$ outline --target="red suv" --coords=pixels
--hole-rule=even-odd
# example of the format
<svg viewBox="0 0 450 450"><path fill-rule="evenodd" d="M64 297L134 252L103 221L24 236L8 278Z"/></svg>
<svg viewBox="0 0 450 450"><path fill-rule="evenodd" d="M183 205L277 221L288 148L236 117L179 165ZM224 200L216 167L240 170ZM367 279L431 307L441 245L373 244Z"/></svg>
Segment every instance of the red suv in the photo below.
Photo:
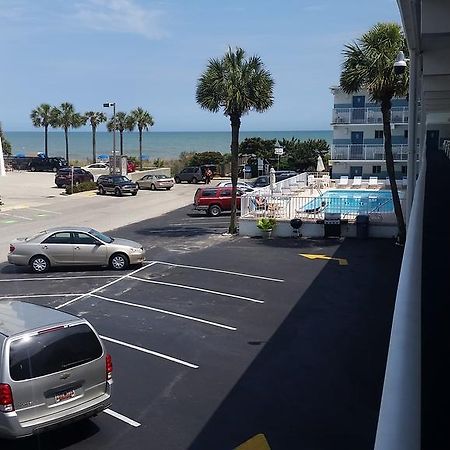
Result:
<svg viewBox="0 0 450 450"><path fill-rule="evenodd" d="M55 183L57 186L59 188L71 185L73 175L73 184L78 185L83 182L95 181L91 172L88 171L79 167L73 167L75 168L67 167L59 170L55 177Z"/></svg>
<svg viewBox="0 0 450 450"><path fill-rule="evenodd" d="M204 211L206 211L207 215L216 217L221 214L222 211L231 211L231 203L232 187L206 187L197 189L194 198L194 209ZM242 191L237 188L237 209L240 209Z"/></svg>

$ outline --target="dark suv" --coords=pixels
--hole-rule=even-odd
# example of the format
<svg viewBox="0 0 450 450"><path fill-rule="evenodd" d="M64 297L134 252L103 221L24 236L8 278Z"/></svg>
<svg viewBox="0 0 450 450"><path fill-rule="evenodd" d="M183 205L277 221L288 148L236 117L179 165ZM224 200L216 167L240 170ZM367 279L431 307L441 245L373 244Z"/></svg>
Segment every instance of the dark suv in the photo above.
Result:
<svg viewBox="0 0 450 450"><path fill-rule="evenodd" d="M210 216L216 216L220 215L222 211L231 211L231 205L232 187L217 187L211 188L207 188L198 188L194 196L194 209L204 211ZM237 189L237 209L240 209L240 205L242 192L240 189Z"/></svg>
<svg viewBox="0 0 450 450"><path fill-rule="evenodd" d="M28 166L28 170L33 171L51 171L56 172L62 168L68 166L67 162L64 158L58 157L52 157L48 158L42 157L35 157L30 160Z"/></svg>
<svg viewBox="0 0 450 450"><path fill-rule="evenodd" d="M210 164L206 165L186 167L174 177L175 183L180 183L184 181L195 184L201 181L205 182L206 178L205 174L207 169L209 168L214 176L217 171L217 166Z"/></svg>
<svg viewBox="0 0 450 450"><path fill-rule="evenodd" d="M121 196L125 193L131 193L134 197L138 191L138 185L132 181L127 177L123 175L100 175L97 180L98 192L100 195L104 195L107 193L112 193L117 196Z"/></svg>
<svg viewBox="0 0 450 450"><path fill-rule="evenodd" d="M72 185L72 168L68 167L59 170L55 176L55 183L58 188ZM91 172L88 171L79 167L73 167L73 184L76 186L83 182L95 181Z"/></svg>

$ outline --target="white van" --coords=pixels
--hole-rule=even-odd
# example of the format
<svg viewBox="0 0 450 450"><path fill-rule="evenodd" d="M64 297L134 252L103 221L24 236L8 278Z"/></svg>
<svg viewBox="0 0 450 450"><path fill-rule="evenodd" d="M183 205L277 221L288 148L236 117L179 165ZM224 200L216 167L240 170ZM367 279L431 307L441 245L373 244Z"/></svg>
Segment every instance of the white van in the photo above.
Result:
<svg viewBox="0 0 450 450"><path fill-rule="evenodd" d="M0 438L19 438L39 433L43 431L98 414L111 405L112 362L95 330L86 320L61 311L20 301L11 301L1 300L0 305Z"/></svg>

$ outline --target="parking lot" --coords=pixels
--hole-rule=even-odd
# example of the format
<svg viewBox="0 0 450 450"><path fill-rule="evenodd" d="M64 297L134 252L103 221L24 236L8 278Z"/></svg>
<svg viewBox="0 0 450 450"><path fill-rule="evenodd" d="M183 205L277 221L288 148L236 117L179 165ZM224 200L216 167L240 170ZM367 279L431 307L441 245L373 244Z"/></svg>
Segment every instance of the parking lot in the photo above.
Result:
<svg viewBox="0 0 450 450"><path fill-rule="evenodd" d="M113 408L93 419L24 441L6 444L12 449L126 449L231 449L259 432L266 435L273 448L368 448L376 425L376 406L379 401L400 251L385 241L314 241L299 239L264 240L225 236L229 217L208 218L186 207L165 215L115 230L113 234L142 242L146 250L146 264L123 272L114 272L108 269L58 269L41 276L7 264L0 265L0 299L15 298L53 307L87 318L100 334L113 358ZM333 260L305 258L299 254L327 255L348 259L348 266L341 265ZM383 263L382 278L376 266ZM374 283L383 295L374 293Z"/></svg>

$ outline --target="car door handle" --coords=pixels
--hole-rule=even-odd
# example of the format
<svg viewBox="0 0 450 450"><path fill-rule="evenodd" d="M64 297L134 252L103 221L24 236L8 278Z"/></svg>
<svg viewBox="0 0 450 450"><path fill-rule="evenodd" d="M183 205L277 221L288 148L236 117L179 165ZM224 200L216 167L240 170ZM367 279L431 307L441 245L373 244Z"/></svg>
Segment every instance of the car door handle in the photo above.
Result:
<svg viewBox="0 0 450 450"><path fill-rule="evenodd" d="M47 245L43 245L42 248L44 249L48 249Z"/></svg>
<svg viewBox="0 0 450 450"><path fill-rule="evenodd" d="M74 248L75 250L79 250L81 248L79 246L75 246Z"/></svg>

